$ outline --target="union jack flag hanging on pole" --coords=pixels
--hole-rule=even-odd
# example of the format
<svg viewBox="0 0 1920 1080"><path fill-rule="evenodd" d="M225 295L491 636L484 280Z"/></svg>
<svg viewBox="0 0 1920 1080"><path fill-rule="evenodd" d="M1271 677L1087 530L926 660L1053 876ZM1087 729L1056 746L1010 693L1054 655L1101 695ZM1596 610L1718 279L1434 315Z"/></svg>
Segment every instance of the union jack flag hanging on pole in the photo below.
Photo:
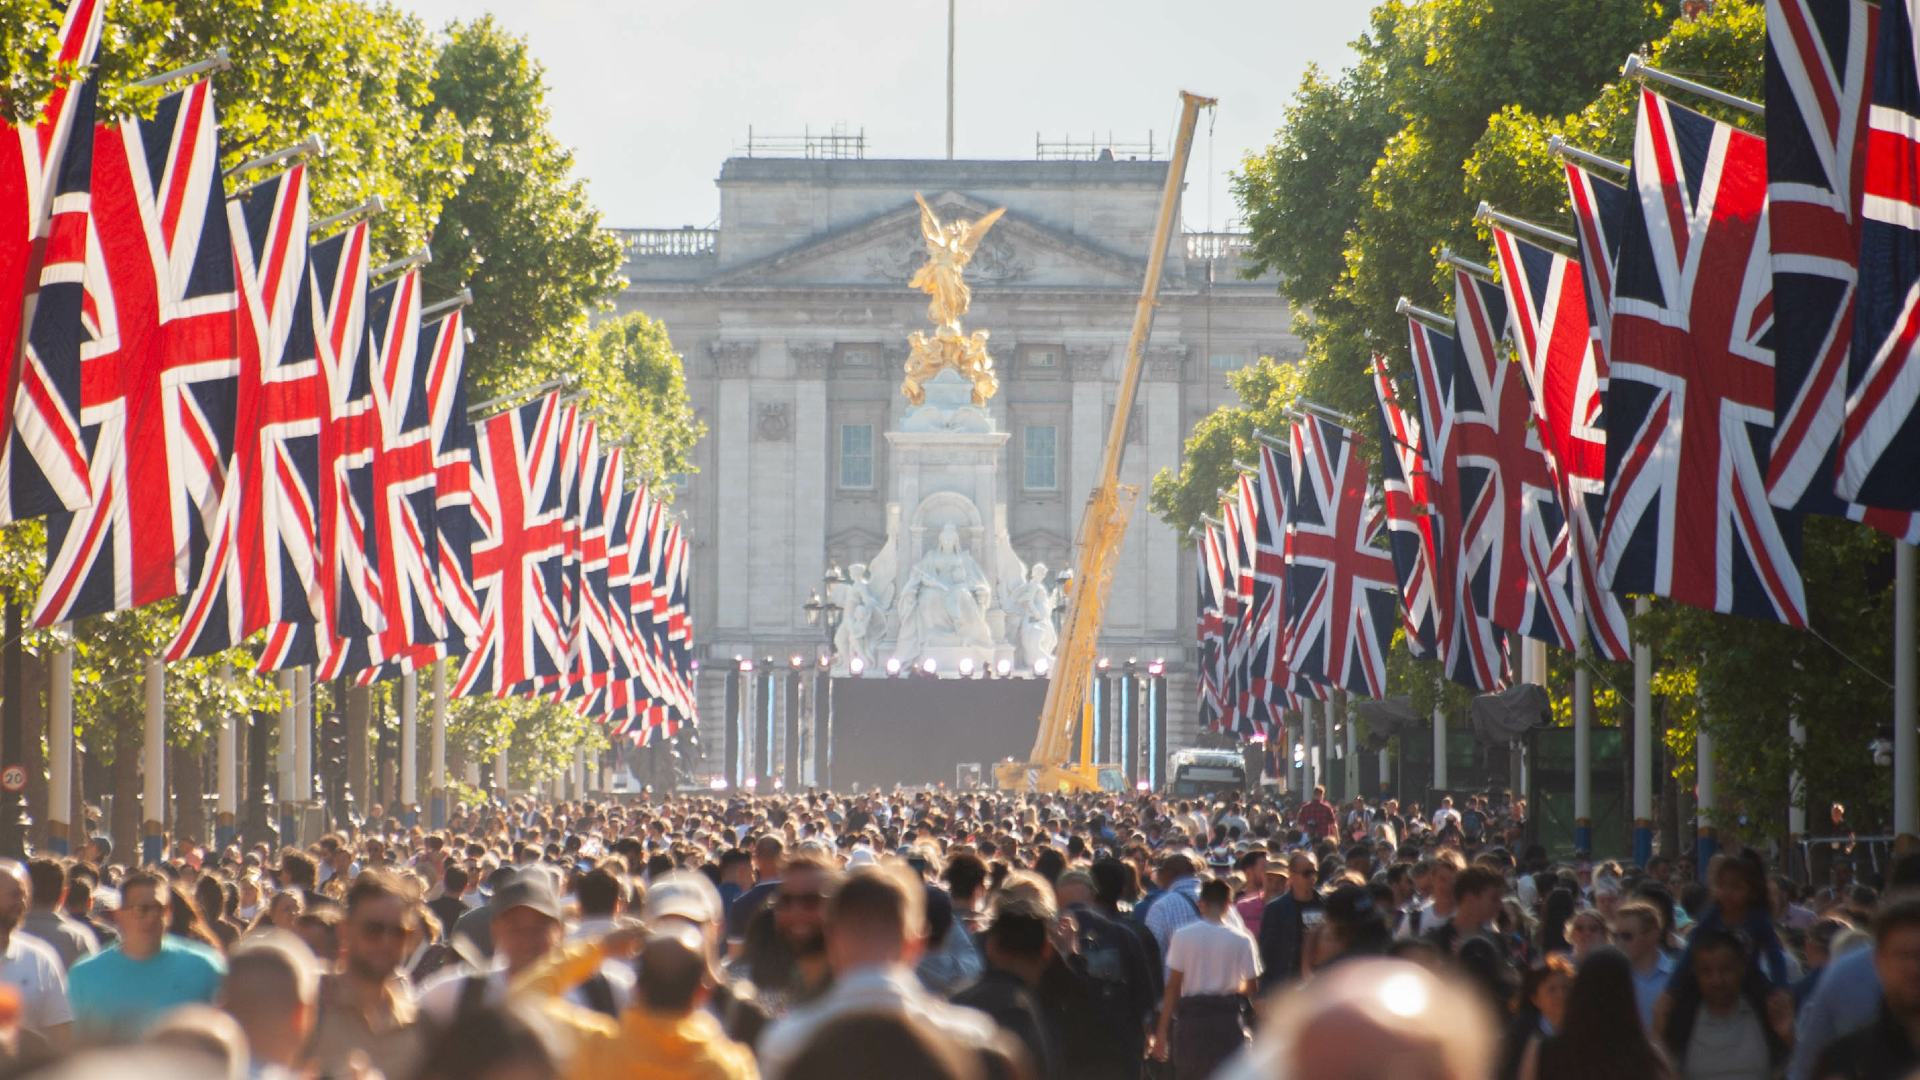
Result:
<svg viewBox="0 0 1920 1080"><path fill-rule="evenodd" d="M1592 332L1599 346L1602 359L1611 355L1612 313L1620 247L1620 239L1633 199L1626 188L1579 165L1567 161L1565 167Z"/></svg>
<svg viewBox="0 0 1920 1080"><path fill-rule="evenodd" d="M1290 479L1291 465L1284 455L1262 443L1259 454L1259 469L1253 480L1255 511L1254 515L1252 600L1248 618L1251 627L1246 661L1248 702L1245 708L1254 719L1258 730L1275 739L1282 726L1291 678L1283 666L1283 648L1285 579L1286 495L1279 476L1284 468Z"/></svg>
<svg viewBox="0 0 1920 1080"><path fill-rule="evenodd" d="M1202 524L1196 554L1196 598L1197 610L1196 637L1199 648L1198 667L1201 723L1208 730L1218 730L1224 713L1224 689L1218 685L1218 654L1221 647L1224 624L1222 617L1225 563L1220 533L1209 524Z"/></svg>
<svg viewBox="0 0 1920 1080"><path fill-rule="evenodd" d="M270 625L256 670L264 672L314 664L336 647L343 618L366 632L358 614L374 607L366 592L363 519L349 492L348 477L371 453L373 400L366 356L365 330L370 257L368 224L363 220L310 246L307 263L313 335L327 393L319 429L315 503L315 570L322 602L310 620L276 621Z"/></svg>
<svg viewBox="0 0 1920 1080"><path fill-rule="evenodd" d="M128 119L95 128L92 213L99 253L98 274L89 269L86 285L95 316L83 351L82 420L94 501L84 510L48 516L48 568L34 617L38 626L143 605L185 592L199 572L231 451L238 366L237 300L231 247L217 163L217 123L211 85L202 81L161 100L151 120Z"/></svg>
<svg viewBox="0 0 1920 1080"><path fill-rule="evenodd" d="M1222 511L1229 529L1232 572L1234 576L1233 599L1234 610L1227 643L1228 707L1232 730L1244 737L1260 731L1259 719L1251 712L1251 650L1256 629L1254 596L1258 504L1251 476L1240 475Z"/></svg>
<svg viewBox="0 0 1920 1080"><path fill-rule="evenodd" d="M559 438L562 408L552 393L476 425L473 494L477 528L471 552L474 585L481 604L481 627L452 690L459 697L482 692L502 696L534 690L538 680L558 678L566 662L566 628L561 612L564 493L560 488L563 448Z"/></svg>
<svg viewBox="0 0 1920 1080"><path fill-rule="evenodd" d="M58 85L32 124L10 125L0 140L0 353L8 360L4 389L9 422L0 445L0 522L18 520L58 510L79 510L91 501L90 476L81 434L81 342L85 337L85 284L96 89L90 80ZM68 73L93 63L107 0L72 0L65 13L54 63Z"/></svg>
<svg viewBox="0 0 1920 1080"><path fill-rule="evenodd" d="M1836 447L1845 416L1846 377L1851 351L1861 233L1874 27L1878 10L1861 0L1768 0L1766 66L1768 113L1767 159L1769 236L1777 317L1774 341L1777 420L1769 461L1768 483L1771 502L1783 508L1850 518L1911 543L1920 538L1920 517L1847 503L1835 493Z"/></svg>
<svg viewBox="0 0 1920 1080"><path fill-rule="evenodd" d="M1839 496L1868 506L1903 511L1920 510L1920 420L1915 417L1920 393L1920 219L1920 61L1912 0L1890 0L1883 4L1873 70L1872 95L1864 177L1857 313L1840 445Z"/></svg>
<svg viewBox="0 0 1920 1080"><path fill-rule="evenodd" d="M1438 650L1447 678L1470 689L1483 692L1499 689L1508 681L1504 635L1474 603L1472 595L1460 587L1460 464L1452 446L1453 398L1463 360L1455 337L1415 319L1409 318L1410 342L1420 410L1419 446L1424 462L1428 496L1427 526L1434 555Z"/></svg>
<svg viewBox="0 0 1920 1080"><path fill-rule="evenodd" d="M1456 269L1456 332L1462 363L1455 377L1450 450L1460 465L1461 588L1472 590L1475 606L1502 629L1563 648L1574 648L1571 563L1565 520L1537 434L1528 422L1531 410L1523 375L1505 358L1508 310L1499 286Z"/></svg>
<svg viewBox="0 0 1920 1080"><path fill-rule="evenodd" d="M1605 510L1605 431L1603 409L1606 368L1591 330L1582 274L1576 262L1496 228L1493 233L1508 301L1518 362L1527 380L1537 431L1553 471L1567 519L1578 606L1585 618L1585 636L1596 656L1621 663L1631 658L1626 615L1617 595L1600 586L1598 572L1599 533Z"/></svg>
<svg viewBox="0 0 1920 1080"><path fill-rule="evenodd" d="M220 652L273 622L313 623L325 603L316 562L319 540L319 441L328 412L329 392L314 331L313 300L307 276L308 187L305 165L298 165L227 202L241 308L240 357L234 451L212 531L208 557L184 607L179 629L166 657L171 660Z"/></svg>
<svg viewBox="0 0 1920 1080"><path fill-rule="evenodd" d="M1353 432L1321 417L1298 419L1290 429L1295 486L1288 554L1290 665L1305 676L1378 699L1385 693L1385 658L1396 622L1398 598L1391 555L1373 544L1383 526Z"/></svg>
<svg viewBox="0 0 1920 1080"><path fill-rule="evenodd" d="M1431 519L1424 463L1420 460L1418 432L1397 403L1397 388L1388 373L1384 356L1373 356L1374 385L1380 408L1382 487L1382 509L1401 597L1402 619L1409 655L1414 659L1432 659L1436 654L1437 603L1435 594L1434 555Z"/></svg>
<svg viewBox="0 0 1920 1080"><path fill-rule="evenodd" d="M1800 519L1771 505L1766 498L1766 454L1773 433L1772 284L1766 241L1766 166L1764 141L1643 90L1629 186L1640 202L1624 223L1614 302L1607 405L1607 514L1603 535L1602 582L1618 593L1661 595L1699 608L1805 625L1805 597L1798 566Z"/></svg>

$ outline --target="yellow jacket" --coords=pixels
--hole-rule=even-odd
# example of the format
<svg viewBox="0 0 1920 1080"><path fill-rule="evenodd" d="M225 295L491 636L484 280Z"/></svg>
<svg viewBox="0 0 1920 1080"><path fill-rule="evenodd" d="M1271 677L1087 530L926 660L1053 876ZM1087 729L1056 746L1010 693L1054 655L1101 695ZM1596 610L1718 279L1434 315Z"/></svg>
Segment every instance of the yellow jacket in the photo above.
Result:
<svg viewBox="0 0 1920 1080"><path fill-rule="evenodd" d="M615 1026L598 1016L570 1006L560 996L595 974L605 957L597 943L583 942L565 946L517 977L511 993L539 1000L543 1009L570 1029L574 1049L564 1074L571 1080L759 1080L755 1059L748 1048L726 1037L718 1022L702 1008L681 1017L654 1013L637 1006L626 1009Z"/></svg>

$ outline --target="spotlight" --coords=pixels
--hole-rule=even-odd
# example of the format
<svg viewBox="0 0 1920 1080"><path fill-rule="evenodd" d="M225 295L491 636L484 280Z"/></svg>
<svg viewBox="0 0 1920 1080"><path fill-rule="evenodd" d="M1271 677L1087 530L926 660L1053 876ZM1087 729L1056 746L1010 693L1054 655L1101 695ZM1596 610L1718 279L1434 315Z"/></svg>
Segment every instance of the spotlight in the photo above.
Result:
<svg viewBox="0 0 1920 1080"><path fill-rule="evenodd" d="M795 653L790 658L790 666L796 669L802 666L804 661L802 655Z"/></svg>
<svg viewBox="0 0 1920 1080"><path fill-rule="evenodd" d="M997 662L996 669L999 675L1003 677L1007 676L1011 672L1013 665L1011 659L1003 658Z"/></svg>
<svg viewBox="0 0 1920 1080"><path fill-rule="evenodd" d="M927 656L922 665L923 670L929 675L933 675L937 673L937 662L935 658Z"/></svg>
<svg viewBox="0 0 1920 1080"><path fill-rule="evenodd" d="M750 672L754 670L754 662L749 659L738 659L738 670L742 672Z"/></svg>
<svg viewBox="0 0 1920 1080"><path fill-rule="evenodd" d="M1149 782L1145 780L1141 780L1136 783L1136 790L1142 792L1146 792L1150 790Z"/></svg>
<svg viewBox="0 0 1920 1080"><path fill-rule="evenodd" d="M1034 664L1034 673L1039 676L1046 676L1052 665L1050 659L1046 657L1039 657Z"/></svg>
<svg viewBox="0 0 1920 1080"><path fill-rule="evenodd" d="M744 785L745 787L750 790L757 788L757 777L750 777L745 778Z"/></svg>
<svg viewBox="0 0 1920 1080"><path fill-rule="evenodd" d="M959 670L962 677L971 676L974 669L974 660L970 657L963 657L959 662Z"/></svg>
<svg viewBox="0 0 1920 1080"><path fill-rule="evenodd" d="M849 665L849 669L853 675L858 676L863 673L865 666L863 658L856 656L851 659Z"/></svg>
<svg viewBox="0 0 1920 1080"><path fill-rule="evenodd" d="M715 777L710 781L709 788L715 791L720 791L724 790L728 787L728 783L726 779L722 777Z"/></svg>
<svg viewBox="0 0 1920 1080"><path fill-rule="evenodd" d="M1105 671L1110 667L1110 658L1103 656L1098 659L1097 664L1098 670Z"/></svg>
<svg viewBox="0 0 1920 1080"><path fill-rule="evenodd" d="M1149 675L1156 676L1163 674L1164 670L1164 661L1157 659L1148 665L1147 670Z"/></svg>
<svg viewBox="0 0 1920 1080"><path fill-rule="evenodd" d="M693 659L690 663L690 669L693 671L697 671L700 669L701 663L698 659Z"/></svg>
<svg viewBox="0 0 1920 1080"><path fill-rule="evenodd" d="M896 657L891 657L886 662L885 668L888 676L893 676L898 675L901 669L901 661Z"/></svg>

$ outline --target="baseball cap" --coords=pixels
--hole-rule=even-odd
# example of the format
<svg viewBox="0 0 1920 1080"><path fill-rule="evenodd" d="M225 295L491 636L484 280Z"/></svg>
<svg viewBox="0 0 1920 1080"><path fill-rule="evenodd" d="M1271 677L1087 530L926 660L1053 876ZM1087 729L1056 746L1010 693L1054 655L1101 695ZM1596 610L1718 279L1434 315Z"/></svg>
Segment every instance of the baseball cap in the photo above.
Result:
<svg viewBox="0 0 1920 1080"><path fill-rule="evenodd" d="M495 910L502 913L516 907L526 907L557 921L563 920L562 911L549 877L544 872L530 871L518 875L496 890L493 898Z"/></svg>
<svg viewBox="0 0 1920 1080"><path fill-rule="evenodd" d="M657 877L648 889L643 906L643 919L650 924L664 917L679 917L699 924L718 925L724 918L721 899L713 884L702 874L696 872L674 871Z"/></svg>

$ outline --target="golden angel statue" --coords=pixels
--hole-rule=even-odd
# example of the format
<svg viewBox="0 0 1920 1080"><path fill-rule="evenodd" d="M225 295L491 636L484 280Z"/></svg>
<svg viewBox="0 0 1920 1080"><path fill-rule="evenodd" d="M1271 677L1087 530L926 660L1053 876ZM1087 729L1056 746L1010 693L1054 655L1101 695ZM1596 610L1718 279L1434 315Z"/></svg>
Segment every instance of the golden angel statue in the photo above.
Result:
<svg viewBox="0 0 1920 1080"><path fill-rule="evenodd" d="M908 285L930 295L929 318L938 326L951 326L958 332L960 319L970 306L970 290L964 279L964 270L987 233L1005 212L1005 207L995 209L971 222L941 222L920 194L916 192L915 199L921 209L921 228L928 252L928 261L916 270Z"/></svg>
<svg viewBox="0 0 1920 1080"><path fill-rule="evenodd" d="M909 337L911 355L906 362L902 393L916 407L924 402L924 384L946 368L953 368L973 382L972 404L983 405L997 392L997 382L986 346L987 331L963 332L960 321L970 306L970 289L963 276L966 267L988 231L1006 211L1000 207L970 222L941 222L918 192L914 197L921 209L921 228L929 259L916 270L908 285L929 295L929 316L936 326L932 336L917 331Z"/></svg>

